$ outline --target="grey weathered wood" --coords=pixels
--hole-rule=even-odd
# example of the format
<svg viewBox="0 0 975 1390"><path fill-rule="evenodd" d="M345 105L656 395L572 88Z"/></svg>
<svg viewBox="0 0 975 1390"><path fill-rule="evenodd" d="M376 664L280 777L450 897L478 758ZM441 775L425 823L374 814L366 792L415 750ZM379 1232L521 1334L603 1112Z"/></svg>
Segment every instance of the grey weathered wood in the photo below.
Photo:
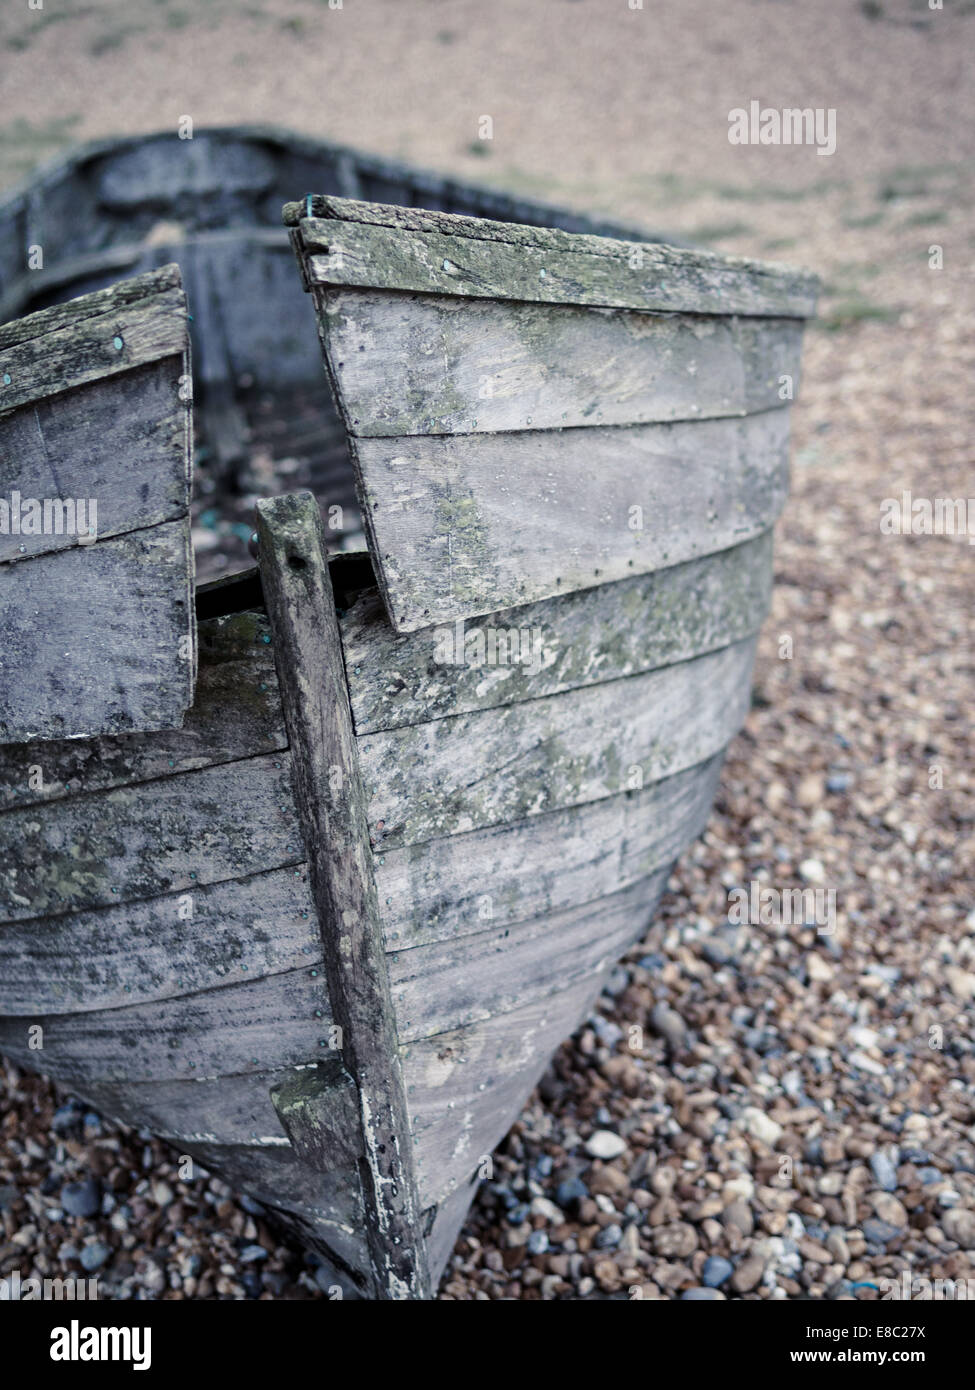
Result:
<svg viewBox="0 0 975 1390"><path fill-rule="evenodd" d="M0 742L9 743L179 727L192 698L196 667L195 624L192 603L193 563L189 523L191 440L187 314L178 268L171 266L0 328L0 480L4 494L0 515L0 711ZM106 530L99 532L99 504Z"/></svg>
<svg viewBox="0 0 975 1390"><path fill-rule="evenodd" d="M437 660L442 637L440 629L399 635L392 630L377 588L361 590L340 620L354 721L359 735L465 712L519 702L635 674L700 655L755 633L768 611L772 577L772 531L745 544L662 570L492 614L488 622L464 625L462 635L471 644L465 652L462 640L451 649L466 658L466 664L447 664ZM488 633L509 629L538 635L542 656L540 663L489 664Z"/></svg>
<svg viewBox="0 0 975 1390"><path fill-rule="evenodd" d="M61 913L39 920L8 923L0 928L0 1011L22 1015L34 1010L48 1014L107 1009L198 992L238 980L258 978L302 967L320 967L321 945L306 873L287 868L148 900L80 913Z"/></svg>
<svg viewBox="0 0 975 1390"><path fill-rule="evenodd" d="M749 638L719 651L656 671L540 699L365 736L358 740L372 839L381 851L520 819L565 806L580 805L651 783L711 757L724 747L738 729L748 708L755 641Z"/></svg>
<svg viewBox="0 0 975 1390"><path fill-rule="evenodd" d="M428 435L643 423L747 414L775 407L797 391L802 320L643 313L394 293L342 289L326 296L322 325L333 374L340 380L346 423L353 434L364 436Z"/></svg>
<svg viewBox="0 0 975 1390"><path fill-rule="evenodd" d="M432 1278L435 1286L441 1279L477 1190L474 1185L454 1190L437 1206L430 1234L427 1241L427 1257L430 1264Z"/></svg>
<svg viewBox="0 0 975 1390"><path fill-rule="evenodd" d="M310 492L258 503L258 529L262 575L295 771L295 784L321 925L330 1002L343 1033L343 1059L359 1090L365 1157L360 1165L375 1296L384 1299L423 1298L430 1290L420 1236L407 1116L402 1088L387 968L368 843L365 806L344 671L339 630L330 586L320 512Z"/></svg>
<svg viewBox="0 0 975 1390"><path fill-rule="evenodd" d="M166 728L181 725L185 709L192 703L196 662L191 590L193 565L188 522L182 519L100 542L0 566L0 743Z"/></svg>
<svg viewBox="0 0 975 1390"><path fill-rule="evenodd" d="M0 327L0 412L168 357L183 357L187 341L186 304L177 267L172 265L112 287Z"/></svg>
<svg viewBox="0 0 975 1390"><path fill-rule="evenodd" d="M641 879L672 861L701 831L708 817L722 761L722 754L646 787L522 820L380 853L376 862L376 881L387 950L398 951L500 927L600 898Z"/></svg>
<svg viewBox="0 0 975 1390"><path fill-rule="evenodd" d="M68 795L105 790L286 748L287 742L267 619L263 613L249 611L203 621L198 626L199 666L195 697L181 729L165 729L137 736L127 735L82 740L74 739L36 743L0 745L0 809L62 799Z"/></svg>
<svg viewBox="0 0 975 1390"><path fill-rule="evenodd" d="M97 537L102 539L185 517L188 509L186 406L179 398L182 358L171 357L0 414L0 493L8 503L14 491L23 499L84 501L83 520L88 528L88 499L96 500ZM0 529L0 562L77 546L79 538L68 531L61 508L50 508L50 519L62 531L31 533Z"/></svg>
<svg viewBox="0 0 975 1390"><path fill-rule="evenodd" d="M257 1071L195 1079L154 1080L147 1082L87 1082L82 1096L103 1114L127 1124L142 1125L173 1144L207 1143L243 1146L281 1145L289 1141L271 1102L270 1087L282 1084L304 1067L317 1066L313 1061L274 1071Z"/></svg>
<svg viewBox="0 0 975 1390"><path fill-rule="evenodd" d="M291 761L288 753L245 759L111 791L71 797L42 807L17 808L0 813L0 921L13 921L149 898L168 892L182 891L304 861L305 853L291 790Z"/></svg>
<svg viewBox="0 0 975 1390"><path fill-rule="evenodd" d="M287 1079L272 1085L270 1093L274 1108L296 1153L302 1162L317 1170L343 1166L356 1167L363 1156L359 1093L354 1081L337 1057L313 1067L294 1071Z"/></svg>
<svg viewBox="0 0 975 1390"><path fill-rule="evenodd" d="M670 864L653 875L604 898L527 921L464 937L393 953L390 957L390 973L399 1034L403 1043L443 1033L498 1014L506 1014L534 999L543 998L612 964L623 951L646 930L670 872Z"/></svg>
<svg viewBox="0 0 975 1390"><path fill-rule="evenodd" d="M403 1064L414 1134L414 1151L422 1204L438 1203L473 1174L508 1131L549 1062L553 1052L587 1016L605 978L605 973L573 982L564 989L503 1014L410 1044L403 1051Z"/></svg>
<svg viewBox="0 0 975 1390"><path fill-rule="evenodd" d="M643 310L808 317L815 311L817 280L805 272L786 266L718 255L711 252L642 244L434 212L321 197L313 200L313 217L307 217L304 202L285 205L285 224L297 227L304 251L307 277L314 285L347 285L552 303L588 304Z"/></svg>
<svg viewBox="0 0 975 1390"><path fill-rule="evenodd" d="M368 1264L362 1206L355 1166L335 1167L325 1171L309 1168L288 1146L260 1148L194 1144L186 1146L186 1151L207 1169L219 1173L228 1183L279 1212L299 1217L304 1243L325 1248L345 1275L353 1275L357 1286L367 1283Z"/></svg>
<svg viewBox="0 0 975 1390"><path fill-rule="evenodd" d="M314 1061L328 1054L332 1020L322 986L321 967L311 966L200 992L126 1007L71 1014L0 1016L0 1050L19 1062L81 1089L89 1082L167 1081L273 1069ZM42 1048L32 1047L32 1028L40 1025Z"/></svg>
<svg viewBox="0 0 975 1390"><path fill-rule="evenodd" d="M737 545L769 529L784 505L788 479L788 412L782 409L737 419L485 435L353 440L380 583L393 627L403 632L481 614L659 569Z"/></svg>

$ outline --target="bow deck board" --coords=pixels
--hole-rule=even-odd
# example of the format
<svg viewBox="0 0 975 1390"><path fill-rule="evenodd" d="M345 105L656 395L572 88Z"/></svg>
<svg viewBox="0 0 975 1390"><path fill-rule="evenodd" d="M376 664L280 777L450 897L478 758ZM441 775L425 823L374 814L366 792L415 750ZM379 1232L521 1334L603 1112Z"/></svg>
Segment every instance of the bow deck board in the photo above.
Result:
<svg viewBox="0 0 975 1390"><path fill-rule="evenodd" d="M440 435L639 423L750 414L781 404L784 376L793 395L798 383L802 320L662 314L488 301L468 302L458 297L334 290L325 300L326 340L335 375L341 375L346 424L355 436Z"/></svg>
<svg viewBox="0 0 975 1390"><path fill-rule="evenodd" d="M189 523L190 441L189 339L185 304L178 269L172 266L0 328L0 704L0 741L8 743L177 727L192 700L196 669L195 623L192 607L193 561Z"/></svg>
<svg viewBox="0 0 975 1390"><path fill-rule="evenodd" d="M358 736L443 717L520 702L648 671L717 649L757 632L770 603L772 534L770 530L751 542L670 568L492 614L489 621L400 635L391 628L378 590L370 586L359 590L340 619L353 714ZM528 661L496 661L498 639L512 633L528 641ZM511 641L499 650L512 657Z"/></svg>
<svg viewBox="0 0 975 1390"><path fill-rule="evenodd" d="M644 244L558 230L329 197L313 197L308 218L306 202L285 205L285 223L295 228L295 239L310 285L358 286L495 299L622 308L651 311L807 317L815 310L816 279L795 268L670 246Z"/></svg>

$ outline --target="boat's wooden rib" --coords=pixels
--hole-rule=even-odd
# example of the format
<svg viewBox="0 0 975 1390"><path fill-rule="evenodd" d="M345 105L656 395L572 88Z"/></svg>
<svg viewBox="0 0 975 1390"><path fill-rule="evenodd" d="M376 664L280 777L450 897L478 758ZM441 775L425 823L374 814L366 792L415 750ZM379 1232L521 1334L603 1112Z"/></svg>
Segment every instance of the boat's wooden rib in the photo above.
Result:
<svg viewBox="0 0 975 1390"><path fill-rule="evenodd" d="M285 204L284 219L295 230L308 281L315 286L358 286L505 300L626 308L644 311L808 317L815 308L816 279L788 266L731 258L711 252L642 244L408 208L317 195L306 202Z"/></svg>
<svg viewBox="0 0 975 1390"><path fill-rule="evenodd" d="M605 972L572 982L562 990L530 1002L512 1011L407 1045L403 1051L403 1065L413 1129L417 1177L423 1206L440 1202L478 1170L509 1129L546 1068L555 1049L588 1014L602 986Z"/></svg>
<svg viewBox="0 0 975 1390"><path fill-rule="evenodd" d="M179 729L161 729L139 738L123 735L87 740L75 739L0 745L0 810L58 800L71 795L101 791L284 749L287 742L266 615L252 611L208 619L198 624L199 668L194 702Z"/></svg>
<svg viewBox="0 0 975 1390"><path fill-rule="evenodd" d="M610 965L646 928L669 875L669 865L657 873L604 898L505 927L495 928L458 940L443 941L391 954L389 967L400 1042L405 1043L453 1030L471 1022L510 1012L533 999L543 998Z"/></svg>
<svg viewBox="0 0 975 1390"><path fill-rule="evenodd" d="M310 492L259 502L257 512L263 586L272 629L289 742L294 758L295 788L320 923L331 1008L342 1031L342 1058L359 1091L363 1160L360 1165L373 1289L379 1299L426 1297L430 1287L422 1241L392 1002L368 839L365 794L362 786L339 632L318 505Z"/></svg>
<svg viewBox="0 0 975 1390"><path fill-rule="evenodd" d="M651 571L735 546L769 529L784 504L788 479L788 411L779 409L742 418L504 434L354 440L354 453L360 473L366 520L373 536L379 579L393 626L400 632L470 617Z"/></svg>
<svg viewBox="0 0 975 1390"><path fill-rule="evenodd" d="M582 804L643 786L707 759L724 747L737 731L747 710L755 641L750 638L713 653L652 672L522 703L364 736L357 741L368 798L370 832L377 849L386 850Z"/></svg>
<svg viewBox="0 0 975 1390"><path fill-rule="evenodd" d="M279 1068L307 1062L330 1049L331 1014L321 963L310 959L309 966L255 980L128 1007L71 1014L0 1016L0 1051L67 1084L164 1081Z"/></svg>
<svg viewBox="0 0 975 1390"><path fill-rule="evenodd" d="M71 390L27 403L0 416L0 477L7 499L15 487L24 498L71 500L73 520L77 499L96 501L96 534L103 539L181 519L187 512L186 460L178 452L186 411L178 396L182 362L177 355L95 381L85 390ZM61 529L27 533L6 524L0 531L0 562L78 546L79 538L59 508L51 517L54 524L61 518ZM81 519L88 525L87 510L83 509Z"/></svg>
<svg viewBox="0 0 975 1390"><path fill-rule="evenodd" d="M802 320L661 314L489 301L468 302L456 297L351 290L333 292L327 300L329 350L341 379L346 426L356 436L464 434L601 425L620 425L747 414L775 407L794 396L798 380Z"/></svg>
<svg viewBox="0 0 975 1390"><path fill-rule="evenodd" d="M379 854L376 861L376 881L387 950L396 951L470 935L588 902L631 884L669 863L704 829L724 755L719 755L646 787L530 818Z"/></svg>
<svg viewBox="0 0 975 1390"><path fill-rule="evenodd" d="M66 913L22 923L0 924L0 1012L58 1014L110 1009L202 991L236 980L256 978L318 964L322 948L305 868L276 870L164 897L81 913Z"/></svg>
<svg viewBox="0 0 975 1390"><path fill-rule="evenodd" d="M253 873L300 863L306 858L292 793L290 755L286 753L250 758L109 791L69 797L40 809L31 807L11 809L0 815L0 921L13 921L136 901L179 890L186 891Z"/></svg>
<svg viewBox="0 0 975 1390"><path fill-rule="evenodd" d="M768 610L770 597L772 532L742 545L646 575L641 575L493 614L489 623L465 625L446 634L439 629L399 635L391 628L378 590L371 586L358 591L340 621L356 733L360 735L541 697L637 674L702 655L756 633ZM506 632L518 634L518 646L501 640Z"/></svg>

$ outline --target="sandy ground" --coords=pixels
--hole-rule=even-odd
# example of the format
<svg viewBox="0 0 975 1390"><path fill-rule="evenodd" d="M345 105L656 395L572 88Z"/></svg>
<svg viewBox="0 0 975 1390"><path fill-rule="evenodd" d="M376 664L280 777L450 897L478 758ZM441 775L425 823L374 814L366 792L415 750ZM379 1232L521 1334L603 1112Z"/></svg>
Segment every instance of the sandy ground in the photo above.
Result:
<svg viewBox="0 0 975 1390"><path fill-rule="evenodd" d="M0 180L11 182L70 141L176 125L269 121L691 237L726 251L777 257L814 267L825 279L821 320L808 332L801 397L794 413L794 491L778 530L776 598L760 651L755 706L729 757L713 822L676 873L661 922L629 960L593 1022L566 1045L497 1159L497 1183L483 1187L442 1290L448 1298L678 1297L704 1285L746 1298L875 1297L883 1277L975 1277L974 790L970 737L974 547L961 537L881 533L884 498L964 498L974 493L972 454L975 5L957 0L936 11L920 0L689 0L630 9L624 0L499 0L276 2L45 4L6 6L1 21L3 135ZM179 1184L165 1150L63 1111L55 1134L47 1088L7 1069L0 1177L0 1273L18 1259L70 1268L85 1247L106 1247L99 1273L115 1296L314 1296L313 1276L223 1189ZM781 889L816 884L837 891L837 931L824 937L808 926L727 926L728 888L756 880ZM728 112L750 103L836 108L837 150L729 145ZM59 1205L60 1182L93 1174L106 1189L99 1215L71 1218ZM620 1157L594 1160L585 1145L601 1129L624 1139ZM493 140L477 139L481 116L493 117ZM647 1033L637 1053L627 1045L634 1023Z"/></svg>

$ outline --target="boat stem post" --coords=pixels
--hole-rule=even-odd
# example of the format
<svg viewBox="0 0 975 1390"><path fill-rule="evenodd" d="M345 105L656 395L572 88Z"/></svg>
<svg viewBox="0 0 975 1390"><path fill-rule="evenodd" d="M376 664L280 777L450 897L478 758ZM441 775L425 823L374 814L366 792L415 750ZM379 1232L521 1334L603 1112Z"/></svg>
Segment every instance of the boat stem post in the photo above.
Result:
<svg viewBox="0 0 975 1390"><path fill-rule="evenodd" d="M381 1299L420 1299L430 1297L429 1271L421 1227L408 1118L368 833L367 818L337 620L318 505L310 492L300 492L257 503L260 566L294 768L295 794L304 835L323 942L325 967L333 1015L342 1030L342 1061L357 1087L363 1147L360 1167L374 1295Z"/></svg>

